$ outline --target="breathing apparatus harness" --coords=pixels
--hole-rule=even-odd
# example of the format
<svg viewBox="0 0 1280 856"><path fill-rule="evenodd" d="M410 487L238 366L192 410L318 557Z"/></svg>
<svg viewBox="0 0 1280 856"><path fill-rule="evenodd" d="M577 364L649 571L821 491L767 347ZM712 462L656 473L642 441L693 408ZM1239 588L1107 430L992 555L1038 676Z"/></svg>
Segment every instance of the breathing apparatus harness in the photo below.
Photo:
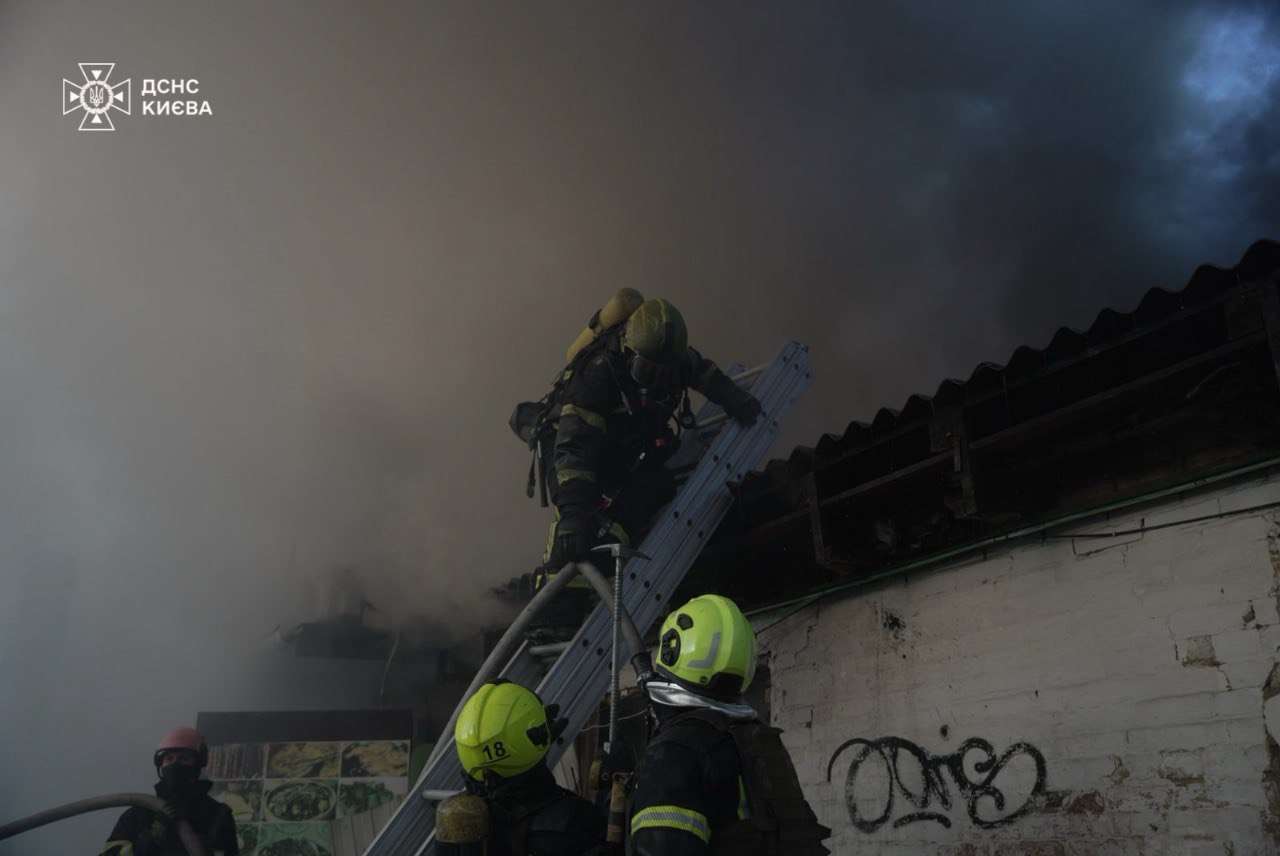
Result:
<svg viewBox="0 0 1280 856"><path fill-rule="evenodd" d="M695 429L697 424L689 399L687 380L681 367L654 362L637 353L631 355L632 370L628 373L640 393L635 403L627 392L616 357L608 349L620 340L626 324L625 319L602 331L596 339L581 349L560 373L549 392L536 402L523 402L517 405L509 423L514 433L529 445L532 455L526 486L526 496L532 499L538 491L541 507L549 506L545 462L551 451L558 422L557 410L566 387L575 373L602 349L606 350L605 363L616 386L625 412L633 421L645 441L627 472L632 474L648 459L650 452L668 452L672 455L683 431ZM658 396L654 384L661 380L665 388L678 392L680 400L672 411L665 408L671 396ZM667 438L664 428L674 416L675 428ZM600 511L612 504L613 497L606 497Z"/></svg>

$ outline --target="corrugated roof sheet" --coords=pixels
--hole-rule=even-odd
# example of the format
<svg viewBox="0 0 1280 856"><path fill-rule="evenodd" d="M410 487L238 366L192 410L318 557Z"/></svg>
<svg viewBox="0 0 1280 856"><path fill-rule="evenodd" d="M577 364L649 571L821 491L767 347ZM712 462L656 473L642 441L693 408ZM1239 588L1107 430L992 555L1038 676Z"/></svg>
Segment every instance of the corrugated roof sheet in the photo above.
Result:
<svg viewBox="0 0 1280 856"><path fill-rule="evenodd" d="M941 412L953 410L982 395L1035 375L1082 354L1093 348L1134 332L1161 319L1216 298L1226 290L1280 268L1280 241L1260 240L1253 244L1232 269L1202 264L1182 289L1174 293L1158 287L1148 291L1136 307L1126 313L1105 307L1085 331L1061 326L1043 349L1025 345L1018 347L1004 365L986 362L977 365L967 380L944 379L932 396L912 394L900 409L881 408L869 423L851 420L842 434L824 434L813 447L797 446L786 459L773 459L761 470L748 474L742 485L743 494L766 492L773 486L789 482L810 470L815 452L820 456L832 455L913 423L929 420Z"/></svg>

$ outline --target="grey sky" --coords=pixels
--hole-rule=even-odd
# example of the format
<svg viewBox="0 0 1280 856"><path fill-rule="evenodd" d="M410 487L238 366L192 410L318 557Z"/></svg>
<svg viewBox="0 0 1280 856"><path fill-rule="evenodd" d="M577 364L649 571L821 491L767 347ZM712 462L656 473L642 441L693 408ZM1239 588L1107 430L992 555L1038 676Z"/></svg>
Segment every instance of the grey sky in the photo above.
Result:
<svg viewBox="0 0 1280 856"><path fill-rule="evenodd" d="M789 337L810 343L816 382L774 453L834 431L1027 344L1045 345L1058 325L1087 326L1102 307L1131 308L1148 287L1180 288L1198 263L1234 264L1253 239L1280 236L1280 27L1273 3L1041 2L858 4L31 3L0 3L0 526L0 678L22 691L0 694L0 815L6 818L93 793L148 786L150 742L198 710L368 703L363 672L341 682L311 663L292 671L261 641L274 626L308 617L315 574L351 564L370 576L374 601L400 616L418 610L469 625L480 589L531 567L541 548L547 516L522 496L527 455L504 424L514 402L541 395L567 345L596 306L623 284L674 300L691 323L691 339L716 360L764 361ZM114 134L83 134L56 106L62 80L87 61L116 61L116 77L198 77L211 118L117 117ZM111 822L103 815L24 839L0 854L90 850Z"/></svg>

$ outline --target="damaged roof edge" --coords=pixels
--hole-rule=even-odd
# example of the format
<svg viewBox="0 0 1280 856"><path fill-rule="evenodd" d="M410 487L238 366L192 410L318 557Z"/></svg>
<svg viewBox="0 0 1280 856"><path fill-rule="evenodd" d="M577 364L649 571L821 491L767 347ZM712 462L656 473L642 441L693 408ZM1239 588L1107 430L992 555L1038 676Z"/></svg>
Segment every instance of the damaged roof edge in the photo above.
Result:
<svg viewBox="0 0 1280 856"><path fill-rule="evenodd" d="M1134 309L1124 313L1108 307L1101 310L1089 328L1083 331L1061 326L1042 350L1026 345L1019 346L1004 365L988 362L978 363L967 380L943 379L933 396L912 394L900 410L881 408L870 422L850 421L841 435L825 433L814 447L797 446L786 459L775 459L743 478L742 493L769 492L770 486L810 471L815 454L821 457L897 430L903 426L932 418L938 410L949 410L970 403L974 397L993 389L998 390L1031 378L1087 353L1091 349L1124 337L1188 309L1217 300L1229 290L1280 269L1280 242L1264 238L1252 244L1234 267L1228 269L1202 264L1180 291L1171 292L1161 288L1150 288Z"/></svg>

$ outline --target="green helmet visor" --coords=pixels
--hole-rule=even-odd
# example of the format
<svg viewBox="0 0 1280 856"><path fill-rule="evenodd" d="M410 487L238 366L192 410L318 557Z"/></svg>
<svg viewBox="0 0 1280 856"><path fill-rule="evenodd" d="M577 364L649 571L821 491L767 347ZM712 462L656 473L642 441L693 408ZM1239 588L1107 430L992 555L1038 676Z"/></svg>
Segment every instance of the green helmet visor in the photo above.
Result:
<svg viewBox="0 0 1280 856"><path fill-rule="evenodd" d="M677 362L662 362L649 359L637 352L632 355L630 365L630 373L633 380L643 389L653 390L661 392L677 392L685 386L684 368Z"/></svg>

